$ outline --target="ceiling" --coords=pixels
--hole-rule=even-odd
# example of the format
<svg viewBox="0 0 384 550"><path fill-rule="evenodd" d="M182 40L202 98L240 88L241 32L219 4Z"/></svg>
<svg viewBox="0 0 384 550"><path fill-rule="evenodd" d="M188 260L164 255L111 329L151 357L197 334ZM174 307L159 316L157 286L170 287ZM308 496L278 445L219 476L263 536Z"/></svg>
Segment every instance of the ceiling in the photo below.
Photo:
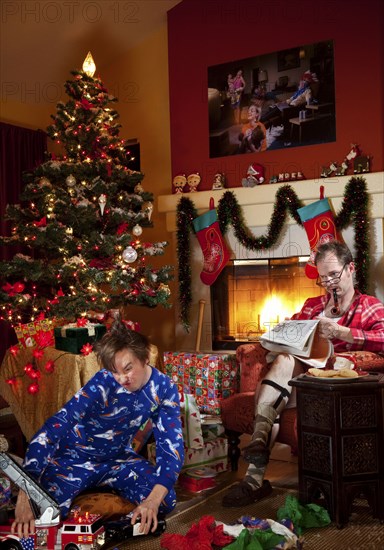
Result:
<svg viewBox="0 0 384 550"><path fill-rule="evenodd" d="M3 88L2 99L12 98L13 94L18 97L25 97L26 101L34 97L44 99L44 94L54 91L55 86L62 88L63 84L70 76L70 70L80 69L88 51L92 52L97 68L97 73L101 73L103 68L143 41L151 34L166 24L168 11L182 0L143 0L125 1L121 0L73 1L48 1L36 2L28 0L24 2L12 1L2 3L2 13L0 33L0 74Z"/></svg>

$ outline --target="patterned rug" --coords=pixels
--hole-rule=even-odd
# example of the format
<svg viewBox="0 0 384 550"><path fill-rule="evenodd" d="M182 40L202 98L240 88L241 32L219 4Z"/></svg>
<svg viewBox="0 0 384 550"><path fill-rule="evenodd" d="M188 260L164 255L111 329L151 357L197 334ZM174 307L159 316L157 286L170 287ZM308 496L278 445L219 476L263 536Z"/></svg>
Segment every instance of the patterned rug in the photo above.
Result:
<svg viewBox="0 0 384 550"><path fill-rule="evenodd" d="M334 523L329 526L305 531L303 535L303 550L384 550L384 527L377 519L373 519L366 501L355 500L350 522L342 529L337 529ZM231 509L221 507L221 499L227 488L218 491L204 492L205 497L197 502L194 498L190 506L172 514L167 518L167 533L186 534L194 522L196 524L203 515L212 515L217 521L221 521L227 524L235 523L237 519L243 515L248 515L263 519L267 518L276 519L277 510L284 505L287 494L297 495L296 491L275 488L271 496L257 503L239 509L235 508ZM160 550L161 537L145 536L137 536L117 545L109 545L107 549L130 550L136 549L145 550Z"/></svg>

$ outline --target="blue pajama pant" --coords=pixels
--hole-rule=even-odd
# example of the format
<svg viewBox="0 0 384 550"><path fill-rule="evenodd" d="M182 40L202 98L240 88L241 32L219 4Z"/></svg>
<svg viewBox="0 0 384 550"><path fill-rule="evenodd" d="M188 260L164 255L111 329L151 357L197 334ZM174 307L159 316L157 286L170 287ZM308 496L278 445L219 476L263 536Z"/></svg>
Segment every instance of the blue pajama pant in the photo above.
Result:
<svg viewBox="0 0 384 550"><path fill-rule="evenodd" d="M40 481L41 485L47 490L60 506L61 515L63 519L67 516L74 498L81 492L87 489L94 489L98 487L109 488L130 502L137 505L148 497L154 486L158 481L156 474L156 467L151 463L142 457L133 453L123 458L117 459L112 459L108 462L98 463L89 461L83 465L79 464L82 460L65 457L50 463L45 470ZM159 508L159 513L168 514L176 506L176 495L173 487L168 493Z"/></svg>

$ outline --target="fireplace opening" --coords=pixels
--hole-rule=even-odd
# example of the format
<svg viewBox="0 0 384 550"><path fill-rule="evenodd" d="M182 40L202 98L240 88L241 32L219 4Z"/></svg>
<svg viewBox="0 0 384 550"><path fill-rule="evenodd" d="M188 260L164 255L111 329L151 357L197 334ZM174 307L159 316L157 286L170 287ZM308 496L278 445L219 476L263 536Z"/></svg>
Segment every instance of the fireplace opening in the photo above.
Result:
<svg viewBox="0 0 384 550"><path fill-rule="evenodd" d="M323 290L316 285L316 280L309 279L305 274L305 266L309 257L296 256L285 258L242 260L233 260L224 269L211 287L212 350L234 350L241 344L258 340L261 334L280 321L290 317L296 312L300 310L305 300L309 297L321 294Z"/></svg>

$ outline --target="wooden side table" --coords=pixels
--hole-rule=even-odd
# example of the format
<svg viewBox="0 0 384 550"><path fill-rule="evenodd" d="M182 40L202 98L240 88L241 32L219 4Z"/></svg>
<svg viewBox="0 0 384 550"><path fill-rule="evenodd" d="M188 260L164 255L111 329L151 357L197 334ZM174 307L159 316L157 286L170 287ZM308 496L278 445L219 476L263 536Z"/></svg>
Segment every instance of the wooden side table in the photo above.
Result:
<svg viewBox="0 0 384 550"><path fill-rule="evenodd" d="M309 127L315 127L316 132L319 128L318 122L327 118L330 122L332 118L332 113L324 113L314 116L313 115L303 119L301 119L298 117L290 118L289 121L291 125L291 130L290 137L292 141L293 137L294 126L298 126L299 130L299 143L303 142L302 141L302 130L304 126Z"/></svg>
<svg viewBox="0 0 384 550"><path fill-rule="evenodd" d="M374 374L358 380L341 381L323 380L301 375L290 382L297 392L299 492L299 498L302 503L319 502L319 497L323 497L325 505L339 529L348 522L354 499L362 496L368 501L374 516L384 522L384 439L383 424L384 374Z"/></svg>

